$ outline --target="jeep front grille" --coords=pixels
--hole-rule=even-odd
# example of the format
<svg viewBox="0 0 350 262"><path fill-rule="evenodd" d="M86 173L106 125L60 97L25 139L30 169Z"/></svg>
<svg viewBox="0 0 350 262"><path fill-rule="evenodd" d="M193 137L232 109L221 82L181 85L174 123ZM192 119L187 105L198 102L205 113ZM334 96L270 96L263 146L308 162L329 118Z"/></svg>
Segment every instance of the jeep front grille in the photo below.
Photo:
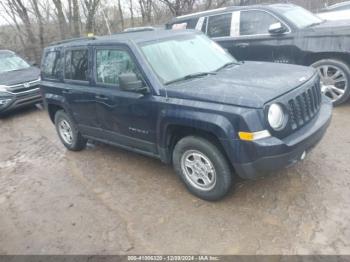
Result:
<svg viewBox="0 0 350 262"><path fill-rule="evenodd" d="M318 112L320 108L322 98L319 81L316 81L312 86L308 87L305 91L294 98L288 101L288 108L291 124L291 128L294 130L299 128L303 126L307 123L314 118L314 117Z"/></svg>

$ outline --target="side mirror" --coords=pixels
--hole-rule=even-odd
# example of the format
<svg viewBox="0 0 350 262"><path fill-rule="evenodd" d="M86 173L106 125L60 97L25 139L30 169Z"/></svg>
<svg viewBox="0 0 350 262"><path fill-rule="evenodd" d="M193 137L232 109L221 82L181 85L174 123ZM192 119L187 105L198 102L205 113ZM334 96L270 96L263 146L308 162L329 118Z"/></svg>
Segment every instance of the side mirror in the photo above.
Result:
<svg viewBox="0 0 350 262"><path fill-rule="evenodd" d="M142 81L138 79L136 74L134 73L124 73L119 76L119 84L121 89L125 91L145 93L149 91L148 87L144 85L143 81Z"/></svg>
<svg viewBox="0 0 350 262"><path fill-rule="evenodd" d="M287 27L283 26L280 22L272 24L271 24L269 28L269 33L272 34L281 34L285 33L287 29L285 28Z"/></svg>

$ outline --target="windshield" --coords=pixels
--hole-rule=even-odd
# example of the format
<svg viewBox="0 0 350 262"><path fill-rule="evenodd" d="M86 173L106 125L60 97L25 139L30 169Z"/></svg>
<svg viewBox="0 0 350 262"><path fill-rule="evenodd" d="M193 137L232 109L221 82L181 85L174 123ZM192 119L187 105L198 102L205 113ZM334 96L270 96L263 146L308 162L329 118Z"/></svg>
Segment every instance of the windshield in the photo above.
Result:
<svg viewBox="0 0 350 262"><path fill-rule="evenodd" d="M285 5L287 6L280 6L276 7L279 13L280 13L286 18L293 23L299 28L303 28L319 24L323 22L324 21L312 13L301 7L297 6Z"/></svg>
<svg viewBox="0 0 350 262"><path fill-rule="evenodd" d="M223 67L227 64L236 62L236 60L217 44L205 36L195 34L197 35L189 35L148 43L141 44L141 49L149 64L164 84L169 83L175 80L183 78L187 76L213 72Z"/></svg>
<svg viewBox="0 0 350 262"><path fill-rule="evenodd" d="M28 63L21 58L15 55L11 54L0 54L0 73L1 73L18 70L29 68L30 66Z"/></svg>

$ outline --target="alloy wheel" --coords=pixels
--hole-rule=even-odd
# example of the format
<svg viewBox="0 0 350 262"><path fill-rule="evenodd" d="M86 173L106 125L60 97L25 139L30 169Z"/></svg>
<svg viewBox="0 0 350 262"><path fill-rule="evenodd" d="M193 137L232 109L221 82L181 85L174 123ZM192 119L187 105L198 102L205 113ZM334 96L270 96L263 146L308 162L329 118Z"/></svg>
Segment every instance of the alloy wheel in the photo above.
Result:
<svg viewBox="0 0 350 262"><path fill-rule="evenodd" d="M320 76L321 84L321 89L322 93L329 97L332 101L333 102L335 102L342 98L344 94L347 90L349 88L349 84L345 73L342 69L336 66L330 65L324 65L317 67L318 72Z"/></svg>
<svg viewBox="0 0 350 262"><path fill-rule="evenodd" d="M215 187L216 183L216 173L215 168L213 164L207 156L200 152L196 150L188 150L182 155L181 160L181 167L186 179L191 185L197 189L204 191L209 191Z"/></svg>
<svg viewBox="0 0 350 262"><path fill-rule="evenodd" d="M72 129L68 121L64 119L60 121L58 127L61 138L65 141L64 142L70 145L72 144L73 138L73 134Z"/></svg>

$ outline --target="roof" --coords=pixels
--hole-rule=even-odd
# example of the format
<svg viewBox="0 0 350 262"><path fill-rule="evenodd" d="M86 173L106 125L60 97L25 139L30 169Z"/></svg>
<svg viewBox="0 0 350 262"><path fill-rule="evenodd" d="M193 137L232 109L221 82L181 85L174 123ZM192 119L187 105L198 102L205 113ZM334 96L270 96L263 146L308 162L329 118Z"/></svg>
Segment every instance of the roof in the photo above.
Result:
<svg viewBox="0 0 350 262"><path fill-rule="evenodd" d="M199 12L194 13L181 16L179 16L171 20L170 23L172 22L185 20L189 18L194 18L211 15L220 14L220 13L236 11L250 9L261 9L270 10L278 7L293 6L295 5L291 4L284 4L278 3L280 4L262 4L258 5L238 6L230 6L222 8L215 9Z"/></svg>
<svg viewBox="0 0 350 262"><path fill-rule="evenodd" d="M164 39L176 36L193 34L199 32L192 30L156 30L152 31L132 32L122 32L117 34L104 36L99 36L91 38L81 38L77 39L65 40L61 42L57 42L50 45L50 47L69 46L76 46L93 44L100 45L98 44L115 43L132 43L130 42L138 43Z"/></svg>

